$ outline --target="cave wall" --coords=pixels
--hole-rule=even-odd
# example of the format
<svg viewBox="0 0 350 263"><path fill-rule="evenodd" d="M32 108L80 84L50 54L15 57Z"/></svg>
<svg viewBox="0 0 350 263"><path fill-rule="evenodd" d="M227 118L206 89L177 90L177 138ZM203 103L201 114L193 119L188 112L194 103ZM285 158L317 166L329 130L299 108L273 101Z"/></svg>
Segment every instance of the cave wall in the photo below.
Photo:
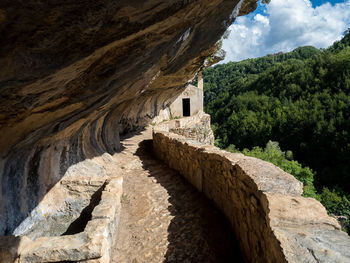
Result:
<svg viewBox="0 0 350 263"><path fill-rule="evenodd" d="M86 159L120 150L119 133L145 125L175 96L181 92L186 83L193 79L202 66L206 58L216 51L216 43L238 14L246 14L256 8L256 0L169 0L165 1L157 0L104 0L98 1L86 0L36 1L4 0L0 3L0 99L0 235L10 235L39 203L45 195L64 175L69 167Z"/></svg>

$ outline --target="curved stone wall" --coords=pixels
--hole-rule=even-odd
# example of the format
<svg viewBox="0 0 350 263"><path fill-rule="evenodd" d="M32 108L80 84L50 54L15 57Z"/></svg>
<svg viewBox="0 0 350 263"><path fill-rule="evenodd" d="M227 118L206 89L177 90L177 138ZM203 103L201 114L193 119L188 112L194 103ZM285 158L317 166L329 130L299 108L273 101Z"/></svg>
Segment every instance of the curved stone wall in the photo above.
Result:
<svg viewBox="0 0 350 263"><path fill-rule="evenodd" d="M221 150L216 147L195 142L177 134L167 132L155 126L153 136L153 146L156 155L172 168L180 172L185 178L219 207L230 221L239 241L246 262L296 262L350 262L350 239L348 235L340 230L340 225L335 219L328 216L324 207L316 199L302 197L302 183L272 164L258 159L238 154L229 153Z"/></svg>

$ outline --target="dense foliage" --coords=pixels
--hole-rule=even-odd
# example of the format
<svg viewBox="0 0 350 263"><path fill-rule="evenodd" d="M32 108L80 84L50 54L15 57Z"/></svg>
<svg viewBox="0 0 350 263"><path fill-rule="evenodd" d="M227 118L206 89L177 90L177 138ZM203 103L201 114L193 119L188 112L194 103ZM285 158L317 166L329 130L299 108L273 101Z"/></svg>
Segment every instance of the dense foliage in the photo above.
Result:
<svg viewBox="0 0 350 263"><path fill-rule="evenodd" d="M314 186L314 174L312 170L308 167L302 167L302 165L293 159L293 155L291 151L283 152L280 148L278 142L269 141L266 145L265 149L258 146L256 146L251 150L245 148L241 151L237 150L232 144L224 150L232 152L241 152L245 155L255 157L272 163L279 167L283 170L291 174L303 183L304 187L304 191L303 195L307 197L311 197L319 199Z"/></svg>
<svg viewBox="0 0 350 263"><path fill-rule="evenodd" d="M350 184L350 33L349 30L342 40L336 43L326 50L321 50L311 47L301 47L289 53L269 55L265 57L220 65L208 69L204 72L205 94L205 109L212 117L213 128L217 139L216 144L222 148L253 149L254 153L263 152L261 147L265 146L268 141L278 141L283 149L288 149L293 151L295 159L303 165L309 166L316 172L315 178L315 186L318 192L317 197L325 205L329 212L339 215L350 213L349 200Z"/></svg>
<svg viewBox="0 0 350 263"><path fill-rule="evenodd" d="M269 141L264 149L257 146L250 150L245 148L241 152L232 145L224 149L231 152L240 152L246 155L258 158L272 163L279 167L283 170L291 174L303 183L303 196L318 199L325 206L328 212L338 217L344 230L350 234L350 200L344 192L338 189L333 189L331 192L327 187L323 187L318 193L315 188L314 183L314 179L315 173L308 167L304 167L298 162L293 159L293 154L291 151L283 152L280 148L278 142Z"/></svg>
<svg viewBox="0 0 350 263"><path fill-rule="evenodd" d="M321 53L317 48L309 46L295 49L294 51L287 53L280 53L256 59L250 59L235 63L231 62L232 63L218 65L214 67L209 68L204 71L205 89L205 105L216 99L218 94L227 92L229 87L237 87L237 81L248 76L252 77L252 75L261 73L270 68L277 63L285 61L289 59L299 59L303 60L309 58L314 55Z"/></svg>

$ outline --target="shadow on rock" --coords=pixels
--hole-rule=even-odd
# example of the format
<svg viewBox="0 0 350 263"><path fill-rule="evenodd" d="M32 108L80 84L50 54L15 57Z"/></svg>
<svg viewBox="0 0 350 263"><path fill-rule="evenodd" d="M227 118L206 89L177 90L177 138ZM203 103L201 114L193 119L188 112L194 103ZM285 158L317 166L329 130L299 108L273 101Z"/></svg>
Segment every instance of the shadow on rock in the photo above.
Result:
<svg viewBox="0 0 350 263"><path fill-rule="evenodd" d="M140 143L139 148L136 153L142 161L143 168L149 172L150 176L156 179L157 183L161 184L167 191L170 197L168 201L172 204L168 208L173 218L168 228L168 247L164 262L216 262L243 262L237 241L235 239L229 223L219 210L207 199L184 179L182 176L175 171L170 169L153 155L152 144L152 140L147 140Z"/></svg>

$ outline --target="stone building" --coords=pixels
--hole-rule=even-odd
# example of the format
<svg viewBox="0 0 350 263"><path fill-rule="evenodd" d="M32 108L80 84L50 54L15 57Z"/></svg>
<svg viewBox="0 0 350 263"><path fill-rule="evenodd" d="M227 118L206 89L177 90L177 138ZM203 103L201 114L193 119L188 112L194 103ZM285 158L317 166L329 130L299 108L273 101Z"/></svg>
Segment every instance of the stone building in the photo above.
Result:
<svg viewBox="0 0 350 263"><path fill-rule="evenodd" d="M186 88L172 103L169 107L170 115L175 118L176 117L186 117L196 115L199 111L203 111L203 95L204 97L203 88L203 80L201 71L198 75L198 83L197 87L193 85L189 84Z"/></svg>

